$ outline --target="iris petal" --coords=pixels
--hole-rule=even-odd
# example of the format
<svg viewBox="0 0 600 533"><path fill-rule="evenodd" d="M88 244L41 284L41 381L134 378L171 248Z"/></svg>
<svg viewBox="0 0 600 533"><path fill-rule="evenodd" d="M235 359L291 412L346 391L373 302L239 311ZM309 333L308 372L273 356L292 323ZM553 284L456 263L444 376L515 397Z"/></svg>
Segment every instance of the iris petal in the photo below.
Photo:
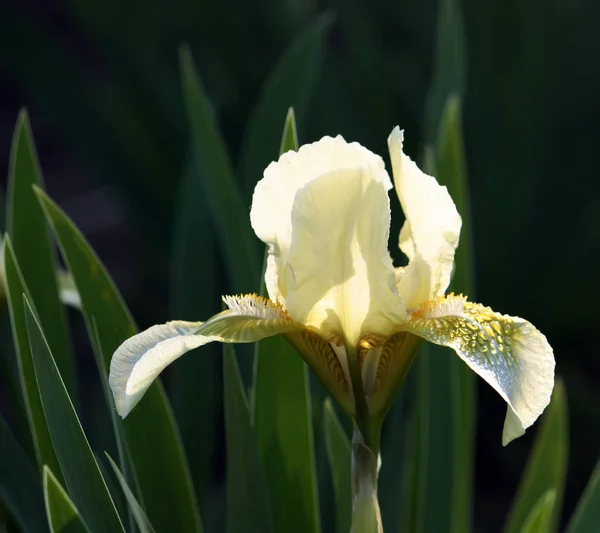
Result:
<svg viewBox="0 0 600 533"><path fill-rule="evenodd" d="M400 248L409 259L409 263L399 280L398 289L401 297L407 309L413 309L422 303L433 299L443 294L449 285L453 267L455 250L458 244L462 221L446 188L438 184L435 178L424 173L417 166L402 150L403 132L396 127L389 136L388 143L392 165L395 187L405 215L406 221L400 233Z"/></svg>
<svg viewBox="0 0 600 533"><path fill-rule="evenodd" d="M549 403L554 383L554 370L555 364L553 352L544 335L528 322L520 318L499 314L484 306L468 302L461 296L449 295L423 305L402 328L431 342L453 348L463 361L498 392L508 405L502 440L504 445L523 434L526 428L531 426Z"/></svg>

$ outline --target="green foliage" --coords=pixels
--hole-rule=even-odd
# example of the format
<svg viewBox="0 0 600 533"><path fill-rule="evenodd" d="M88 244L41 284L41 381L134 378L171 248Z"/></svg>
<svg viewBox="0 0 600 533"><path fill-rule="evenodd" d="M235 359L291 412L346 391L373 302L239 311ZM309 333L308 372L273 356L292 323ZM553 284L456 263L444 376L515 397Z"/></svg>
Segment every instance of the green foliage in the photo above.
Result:
<svg viewBox="0 0 600 533"><path fill-rule="evenodd" d="M544 413L537 437L526 466L505 527L505 533L511 533L521 531L534 507L548 491L552 492L553 505L544 504L541 506L548 509L543 513L550 513L547 519L548 523L546 530L550 532L557 531L567 469L568 447L568 421L566 397L563 383L559 380L555 386L550 405Z"/></svg>
<svg viewBox="0 0 600 533"><path fill-rule="evenodd" d="M550 489L543 494L535 505L531 510L521 529L521 533L546 533L550 531L552 514L556 499L556 495L554 491Z"/></svg>
<svg viewBox="0 0 600 533"><path fill-rule="evenodd" d="M352 506L351 485L351 447L350 442L335 412L335 408L331 400L327 399L324 404L324 429L327 451L334 491L336 514L336 532L343 533L350 531Z"/></svg>
<svg viewBox="0 0 600 533"><path fill-rule="evenodd" d="M46 510L51 533L89 533L89 529L85 525L79 513L75 507L68 494L48 468L44 466L43 475L43 481Z"/></svg>
<svg viewBox="0 0 600 533"><path fill-rule="evenodd" d="M5 420L0 416L0 468L0 499L6 506L22 530L34 533L46 533L48 530L43 512L43 498L37 470L26 453L16 440Z"/></svg>
<svg viewBox="0 0 600 533"><path fill-rule="evenodd" d="M60 474L60 469L58 464L40 399L28 336L23 295L31 297L18 264L9 238L5 237L3 254L4 262L3 269L6 292L16 350L19 373L20 383L29 424L29 429L37 462L38 468L47 465Z"/></svg>
<svg viewBox="0 0 600 533"><path fill-rule="evenodd" d="M416 385L415 412L412 419L408 445L405 452L406 478L404 482L406 499L403 504L405 528L412 531L452 531L458 533L468 532L471 527L471 515L475 429L476 387L475 375L448 349L432 345L425 345L416 364ZM459 100L450 94L441 111L435 149L426 150L426 172L437 175L440 183L447 186L463 220L460 243L456 253L454 276L449 290L474 297L473 255L468 190Z"/></svg>
<svg viewBox="0 0 600 533"><path fill-rule="evenodd" d="M170 530L175 527L185 531L202 531L196 502L183 451L165 394L160 383L155 382L146 394L145 401L122 425L125 439L123 446L130 454L133 474L140 491L139 497L143 501L151 521L158 532ZM91 337L95 328L103 346L93 345L96 357L101 359L97 365L102 373L108 368L112 354L123 341L135 333L136 329L131 317L113 283L100 262L83 237L62 211L39 189L37 193L49 223L52 227L59 243L64 258L73 276L82 300L82 309ZM150 427L152 432L152 439L146 438Z"/></svg>
<svg viewBox="0 0 600 533"><path fill-rule="evenodd" d="M274 530L268 489L256 442L256 436L251 424L249 408L232 346L224 345L223 365L225 420L227 439L227 522L226 529L228 533L234 533L241 531L269 533Z"/></svg>
<svg viewBox="0 0 600 533"><path fill-rule="evenodd" d="M259 448L267 477L271 504L274 516L275 531L306 532L320 532L313 436L311 398L309 387L308 368L291 346L282 337L272 337L261 341L256 365L254 417Z"/></svg>
<svg viewBox="0 0 600 533"><path fill-rule="evenodd" d="M19 115L15 129L10 158L7 206L7 233L10 237L24 277L32 296L37 303L38 316L44 328L48 333L48 341L53 351L57 356L57 363L71 396L75 398L75 370L70 348L63 307L60 303L57 282L56 253L43 213L32 189L34 185L43 187L42 175L27 114L23 109Z"/></svg>
<svg viewBox="0 0 600 533"><path fill-rule="evenodd" d="M280 119L291 106L294 110L296 118L301 126L308 110L313 90L318 80L324 59L324 39L333 19L329 13L320 17L303 32L293 40L271 72L264 84L258 101L251 114L246 131L244 144L240 158L242 182L245 187L245 196L249 197L264 169L277 155L275 150L281 137Z"/></svg>
<svg viewBox="0 0 600 533"><path fill-rule="evenodd" d="M597 530L600 523L600 460L594 470L567 528L568 533L592 533Z"/></svg>
<svg viewBox="0 0 600 533"><path fill-rule="evenodd" d="M183 47L180 51L180 66L184 93L193 144L204 175L203 183L205 187L205 193L210 200L209 205L226 261L234 292L249 292L257 285L259 278L259 263L257 247L249 226L242 196L238 185L235 180L233 168L223 141L211 113L210 104L195 68L190 50Z"/></svg>
<svg viewBox="0 0 600 533"><path fill-rule="evenodd" d="M313 433L312 409L309 382L308 368L292 347L282 338L278 336L262 340L257 345L255 353L255 367L253 393L253 415L259 450L266 475L275 531L319 532L320 527ZM280 143L272 143L271 152L280 144L280 152L298 149L297 135L294 110L289 108Z"/></svg>
<svg viewBox="0 0 600 533"><path fill-rule="evenodd" d="M115 533L124 529L106 485L81 426L40 326L26 297L24 306L31 353L43 408L54 447L67 487L75 505L79 508L82 518L96 532ZM56 496L49 497L46 490L46 500L52 502L56 501ZM64 516L64 510L58 513Z"/></svg>
<svg viewBox="0 0 600 533"><path fill-rule="evenodd" d="M22 9L0 6L0 26L7 45L0 50L0 60L44 122L96 178L106 178L133 213L159 263L170 263L171 317L200 321L217 312L222 292L250 292L259 288L260 250L248 223L249 196L264 167L280 153L299 147L295 111L305 140L340 132L383 153L383 136L397 121L407 129L408 152L415 154L421 137L426 168L448 188L464 221L451 290L475 297L474 233L478 233L478 266L494 299L520 301L527 317L527 305L554 309L544 317L548 324L577 325L578 338L594 326L595 315L588 280L577 261L556 262L546 256L559 240L568 256L593 256L598 237L593 190L583 202L563 182L565 162L544 155L554 144L556 114L570 127L575 108L566 99L550 114L543 94L557 102L573 74L550 83L543 51L556 35L553 24L584 15L536 1L521 7L440 0L403 6L390 1L367 8L353 1L318 16L319 3L261 1L258 10L229 0L202 7L184 0L154 9L135 1L118 9L109 2L65 2L60 8L86 40L84 52ZM242 381L232 347L207 346L174 365L169 376L175 416L160 382L154 385L127 420L118 419L106 382L112 352L138 329L109 275L80 231L42 190L42 175L26 111L19 115L10 154L3 276L16 353L2 349L2 367L17 369L16 391L0 388L15 412L0 417L0 530L38 532L121 531L202 533L198 507L202 506L205 531L327 531L334 522L338 533L350 530L350 443L330 399L323 404L300 357L279 337L256 345L253 380ZM452 353L427 346L394 405L386 425L380 492L386 532L471 531L478 514L473 486L475 447L475 378ZM564 388L559 384L541 424L506 525L506 532L549 533L560 529L569 442ZM77 291L107 402L89 397L87 361L76 354L86 379L78 388L66 321L56 282L59 266L49 229L53 229ZM548 188L556 181L565 216L544 218L550 230L536 235L538 252L499 259L498 250L530 247L531 236L524 228L539 227L548 205L535 206L539 191L533 178L538 170ZM567 527L569 533L594 533L600 529L600 469L598 465ZM109 458L115 476L102 470L92 451L101 443L119 450L119 467ZM87 54L102 51L103 78L87 65ZM581 159L564 156L570 175L583 176ZM487 417L482 417L477 448L488 445ZM560 277L569 279L568 292L546 290ZM323 472L316 470L315 449L326 448ZM243 371L251 366L250 350L238 349ZM179 79L173 43L166 36L191 45L179 49ZM582 142L572 135L577 154L583 154L594 135ZM478 230L471 221L471 207L485 215ZM174 216L172 248L163 243ZM599 435L593 423L585 423L591 442ZM333 506L323 505L323 492L333 491ZM575 74L583 66L564 53ZM584 84L592 102L596 97L595 84ZM124 503L112 503L126 501L134 523L126 520ZM152 274L136 272L146 284ZM162 293L165 285L143 289ZM223 407L226 445L222 448ZM279 127L287 109L283 138ZM465 142L469 149L469 186ZM591 387L584 393L599 399Z"/></svg>
<svg viewBox="0 0 600 533"><path fill-rule="evenodd" d="M108 460L123 492L140 533L154 533L154 530L147 517L143 509L135 497L126 480L116 464L108 454L107 455Z"/></svg>

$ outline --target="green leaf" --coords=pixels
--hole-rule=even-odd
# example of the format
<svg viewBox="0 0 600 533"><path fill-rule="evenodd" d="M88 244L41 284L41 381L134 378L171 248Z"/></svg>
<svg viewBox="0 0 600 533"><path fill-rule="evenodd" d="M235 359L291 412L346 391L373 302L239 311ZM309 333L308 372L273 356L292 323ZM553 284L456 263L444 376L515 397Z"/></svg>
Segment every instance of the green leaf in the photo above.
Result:
<svg viewBox="0 0 600 533"><path fill-rule="evenodd" d="M351 477L351 447L349 439L336 414L332 401L328 397L324 404L324 432L328 458L330 467L334 490L336 513L336 532L341 533L346 533L350 531L352 510Z"/></svg>
<svg viewBox="0 0 600 533"><path fill-rule="evenodd" d="M306 533L320 531L310 394L307 368L301 357L282 336L277 336L260 341L255 377L255 425L259 448L267 478L276 531L299 532Z"/></svg>
<svg viewBox="0 0 600 533"><path fill-rule="evenodd" d="M171 317L190 320L203 320L221 311L220 288L222 284L222 277L217 258L219 254L212 221L202 184L203 176L195 151L190 152L182 180L173 233L173 249L171 259ZM210 484L218 438L206 438L212 434L221 417L222 399L220 368L221 346L216 342L202 348L202 355L184 357L170 368L170 397L182 440L188 452L190 471L201 501L204 505L201 512L206 522L211 518L205 515L215 507L204 500L204 490L209 498L214 489Z"/></svg>
<svg viewBox="0 0 600 533"><path fill-rule="evenodd" d="M416 452L415 467L407 467L405 488L416 482L418 489L403 491L408 500L404 502L406 521L404 526L414 531L447 531L457 533L467 533L471 530L476 396L476 377L456 355L446 348L427 344L423 348L415 366L418 373L416 411L412 419L411 431L416 435L408 438L419 442L418 447L413 441L408 445L405 465ZM450 96L444 107L435 149L426 150L425 171L437 177L439 183L447 186L463 220L460 243L455 255L455 272L449 290L475 297L475 292L468 184L460 118L460 103L456 97Z"/></svg>
<svg viewBox="0 0 600 533"><path fill-rule="evenodd" d="M284 126L284 131L281 140L279 153L282 154L290 150L297 151L299 146L294 107L290 107L287 112L286 118Z"/></svg>
<svg viewBox="0 0 600 533"><path fill-rule="evenodd" d="M45 503L48 522L52 533L89 533L89 529L87 528L75 506L67 493L48 467L44 466L43 473L43 482Z"/></svg>
<svg viewBox="0 0 600 533"><path fill-rule="evenodd" d="M468 294L473 300L475 288L474 248L470 196L461 118L461 102L457 94L451 94L446 100L441 117L436 146L436 176L440 184L446 186L453 200L462 219L462 225L459 245L455 254L455 270L451 284L451 290Z"/></svg>
<svg viewBox="0 0 600 533"><path fill-rule="evenodd" d="M0 501L5 504L12 516L23 531L34 533L46 533L48 530L43 512L43 501L38 471L23 449L15 439L4 418L0 416Z"/></svg>
<svg viewBox="0 0 600 533"><path fill-rule="evenodd" d="M316 532L320 530L311 402L308 369L300 356L283 337L277 336L260 341L256 346L253 398L253 413L259 449L266 474L275 530L280 531ZM293 112L288 111L280 146L298 149L290 143L297 139L295 122Z"/></svg>
<svg viewBox="0 0 600 533"><path fill-rule="evenodd" d="M132 472L141 492L138 496L157 532L164 533L175 531L196 532L202 531L197 505L185 457L169 404L161 384L158 380L148 390L143 400L121 425L132 464ZM64 258L73 277L81 298L84 317L100 370L105 375L113 353L122 342L136 333L136 327L112 280L95 254L76 227L52 200L42 190L36 190L48 220L52 226ZM94 321L102 345L100 349L94 341Z"/></svg>
<svg viewBox="0 0 600 533"><path fill-rule="evenodd" d="M570 520L567 529L567 533L596 533L600 528L600 462L599 460L582 495Z"/></svg>
<svg viewBox="0 0 600 533"><path fill-rule="evenodd" d="M226 343L223 348L223 372L225 423L227 439L227 521L226 532L231 533L242 531L246 533L267 533L274 532L268 490L257 447L255 434L251 424L246 396L232 346ZM274 462L278 459L274 457L270 459Z"/></svg>
<svg viewBox="0 0 600 533"><path fill-rule="evenodd" d="M32 445L39 469L46 464L54 471L60 474L60 468L54 450L44 414L37 384L28 337L23 300L23 294L31 297L22 275L9 237L7 235L3 243L4 250L2 255L4 262L3 268L6 286L6 292L11 321L12 331L16 350L19 376L32 441Z"/></svg>
<svg viewBox="0 0 600 533"><path fill-rule="evenodd" d="M431 470L429 462L432 443L436 442L431 435L431 413L434 412L431 406L437 398L432 392L438 383L432 378L432 364L446 362L433 360L429 351L432 347L426 343L421 350L414 368L412 372L414 376L411 380L414 389L412 410L406 433L406 444L402 463L401 500L397 508L401 514L401 520L396 522L399 526L395 531L410 531L416 533L426 531L424 526L427 513L425 504L428 496L431 501L431 495L427 493L431 483ZM441 464L443 470L439 472L440 480L449 480L447 465ZM447 412L436 413L440 421L444 421L448 416ZM447 408L447 402L440 407ZM435 512L440 514L440 509L436 508ZM441 364L437 367L443 372ZM447 504L449 499L445 498L444 502ZM438 454L442 461L444 456ZM445 486L440 482L443 491ZM442 519L447 517L442 514ZM441 385L447 384L442 381Z"/></svg>
<svg viewBox="0 0 600 533"><path fill-rule="evenodd" d="M7 211L7 231L15 250L22 273L37 307L38 316L48 336L48 341L53 351L57 356L57 364L72 397L75 391L75 370L69 342L64 310L59 298L57 275L57 257L43 213L32 189L33 185L43 186L42 175L26 110L21 110L16 125L10 154Z"/></svg>
<svg viewBox="0 0 600 533"><path fill-rule="evenodd" d="M530 512L523 526L520 531L520 533L547 533L550 529L552 513L556 499L556 493L552 490L547 490L540 498Z"/></svg>
<svg viewBox="0 0 600 533"><path fill-rule="evenodd" d="M140 533L154 533L154 530L145 513L132 491L129 487L126 480L116 464L110 456L106 454L109 462L119 483L127 501Z"/></svg>
<svg viewBox="0 0 600 533"><path fill-rule="evenodd" d="M433 78L426 106L425 119L425 138L428 143L434 143L435 141L444 107L449 96L455 94L462 98L465 90L467 71L466 49L464 29L460 0L441 0L438 4L436 45Z"/></svg>
<svg viewBox="0 0 600 533"><path fill-rule="evenodd" d="M452 408L452 416L449 420L452 425L452 455L451 459L452 471L451 500L450 531L458 533L467 533L471 528L473 485L473 463L475 455L476 376L462 361L447 350L434 346L434 356L449 357L449 373ZM457 96L450 95L444 106L437 138L436 153L437 176L439 183L446 186L462 218L461 238L455 254L455 271L449 290L457 293L468 294L472 301L476 296L474 273L474 253L468 180L462 134L460 101Z"/></svg>
<svg viewBox="0 0 600 533"><path fill-rule="evenodd" d="M561 508L567 468L568 448L568 421L566 397L563 382L557 381L555 385L550 405L546 408L531 452L509 514L505 528L505 533L516 533L522 528L530 511L539 499L547 490L555 491L556 501L550 517L548 531L552 532L556 531Z"/></svg>
<svg viewBox="0 0 600 533"><path fill-rule="evenodd" d="M112 408L112 396L108 380L108 371L102 357L98 357L97 362L99 369L100 379L105 398L106 403L109 407L110 419L115 438L119 462L124 471L126 471L131 479L131 468L132 462L127 448L123 425L116 409ZM101 460L96 453L95 457L117 508L117 512L122 516L128 515L128 525L130 530L133 526L133 516L131 511L126 511L124 500L115 496L116 492L113 480L108 473L106 466ZM95 318L93 318L90 332L92 345L98 353L102 353L102 343L98 333L98 329ZM140 487L136 487L138 491Z"/></svg>
<svg viewBox="0 0 600 533"><path fill-rule="evenodd" d="M326 34L333 20L331 13L325 13L294 39L283 53L262 87L258 102L252 111L246 131L241 156L241 171L245 192L248 198L268 164L279 156L276 151L281 136L280 121L290 106L294 107L297 119L302 122L308 110L313 91L323 66Z"/></svg>
<svg viewBox="0 0 600 533"><path fill-rule="evenodd" d="M58 459L63 473L68 490L83 519L95 533L125 531L115 508L114 504L67 392L42 331L26 296L23 296L31 352L44 412Z"/></svg>
<svg viewBox="0 0 600 533"><path fill-rule="evenodd" d="M226 148L212 114L210 103L198 75L190 51L186 46L180 50L180 66L184 96L193 146L201 166L206 197L220 241L234 292L238 293L249 292L255 287L258 281L260 262L256 240L250 228L248 211L235 178L234 173Z"/></svg>

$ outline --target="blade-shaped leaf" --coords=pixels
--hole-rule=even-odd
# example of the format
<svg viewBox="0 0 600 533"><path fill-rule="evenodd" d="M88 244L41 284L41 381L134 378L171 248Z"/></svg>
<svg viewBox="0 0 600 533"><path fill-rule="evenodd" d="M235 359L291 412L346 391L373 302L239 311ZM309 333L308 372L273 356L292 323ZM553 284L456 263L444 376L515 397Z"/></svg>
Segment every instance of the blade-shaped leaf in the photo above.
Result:
<svg viewBox="0 0 600 533"><path fill-rule="evenodd" d="M351 447L349 439L336 414L331 399L326 399L324 406L324 430L327 452L334 489L336 512L336 532L341 533L346 533L350 531L352 510L351 477Z"/></svg>
<svg viewBox="0 0 600 533"><path fill-rule="evenodd" d="M23 299L24 294L30 297L29 291L26 285L21 272L8 235L3 244L4 251L3 256L4 263L3 268L13 336L17 357L19 375L34 451L40 469L44 464L49 466L55 472L60 473L60 468L54 450L44 414L36 380L30 347L28 338Z"/></svg>
<svg viewBox="0 0 600 533"><path fill-rule="evenodd" d="M67 493L48 467L44 467L43 472L43 482L46 511L51 533L89 533L89 529L87 528L75 506Z"/></svg>
<svg viewBox="0 0 600 533"><path fill-rule="evenodd" d="M464 93L467 73L465 36L461 6L460 0L442 0L438 3L435 63L432 84L428 97L425 116L425 138L428 143L434 143L437 135L441 116L448 97L452 94L462 97Z"/></svg>
<svg viewBox="0 0 600 533"><path fill-rule="evenodd" d="M256 366L255 391L255 425L258 443L267 478L276 531L284 530L290 532L315 532L320 530L319 519L310 394L307 368L300 356L281 336L261 340Z"/></svg>
<svg viewBox="0 0 600 533"><path fill-rule="evenodd" d="M446 348L426 344L416 364L418 371L416 413L413 419L414 431L422 434L416 438L420 443L419 448L413 452L424 456L415 462L423 470L418 480L413 479L416 470L409 468L406 473L421 489L404 491L410 501L404 503L406 516L414 531L447 531L457 533L468 533L471 529L476 390L476 376ZM443 108L435 150L426 151L426 172L437 177L440 184L447 186L463 220L460 243L455 256L455 272L449 290L475 297L473 259L468 188L460 115L460 103L455 97L450 97Z"/></svg>
<svg viewBox="0 0 600 533"><path fill-rule="evenodd" d="M519 533L548 533L550 529L552 513L556 499L556 493L552 490L547 490L540 498L530 512Z"/></svg>
<svg viewBox="0 0 600 533"><path fill-rule="evenodd" d="M593 533L600 528L600 460L596 466L571 518L567 530L568 533Z"/></svg>
<svg viewBox="0 0 600 533"><path fill-rule="evenodd" d="M95 533L124 531L121 521L79 421L40 326L26 297L23 295L31 352L44 412L56 452L65 480L66 486L83 519Z"/></svg>
<svg viewBox="0 0 600 533"><path fill-rule="evenodd" d="M19 261L19 265L30 292L37 306L37 313L44 329L47 333L50 346L57 358L56 362L72 397L75 391L75 378L74 363L71 353L64 310L59 298L57 275L57 261L55 249L42 211L33 190L33 185L43 186L42 176L27 114L23 109L19 115L15 129L10 157L7 208L7 231Z"/></svg>
<svg viewBox="0 0 600 533"><path fill-rule="evenodd" d="M476 296L474 273L474 250L472 233L470 199L461 122L461 109L458 97L451 95L447 100L443 109L436 147L436 156L437 178L440 184L446 185L463 220L460 241L455 254L455 271L450 287L451 291L468 295L473 300ZM447 352L439 356L449 357L452 410L452 456L451 460L452 470L450 531L458 533L467 533L471 528L473 484L473 468L475 441L476 395L476 376L457 358ZM437 347L433 347L434 352L445 351Z"/></svg>
<svg viewBox="0 0 600 533"><path fill-rule="evenodd" d="M259 449L266 474L275 530L306 532L320 531L310 389L307 367L295 350L280 335L263 340L256 345L253 397L253 413ZM288 111L280 146L298 150L289 143L297 139L294 115Z"/></svg>
<svg viewBox="0 0 600 533"><path fill-rule="evenodd" d="M189 48L181 48L180 53L180 66L184 97L186 104L190 131L193 143L203 174L203 183L214 223L217 229L232 284L233 292L241 293L253 290L258 281L260 262L256 240L251 230L249 222L248 209L243 200L226 148L212 114L209 101L196 70Z"/></svg>
<svg viewBox="0 0 600 533"><path fill-rule="evenodd" d="M268 490L256 443L256 437L250 421L250 414L244 389L232 346L224 344L223 365L224 399L225 421L227 440L227 521L226 532L231 533L242 531L249 533L268 533L274 531ZM272 462L277 460L274 456Z"/></svg>
<svg viewBox="0 0 600 533"><path fill-rule="evenodd" d="M284 131L281 139L279 153L282 154L291 150L297 151L299 146L294 107L290 107L287 112L286 118L284 126Z"/></svg>
<svg viewBox="0 0 600 533"><path fill-rule="evenodd" d="M124 472L126 471L134 484L137 480L131 472L132 462L128 452L127 443L124 432L124 429L116 409L109 408L112 428L115 437L119 462ZM96 452L95 456L104 478L107 483L109 490L115 501L118 513L122 516L128 515L128 523L129 529L133 529L133 522L134 518L131 511L126 511L125 503L124 499L116 497L115 486L112 478L108 475L107 466L101 461ZM99 357L97 361L100 370L99 375L107 406L112 406L111 390L108 381L108 372L103 358ZM91 337L92 345L97 353L103 353L102 343L98 332L98 328L94 317L92 320ZM138 493L140 488L136 486Z"/></svg>
<svg viewBox="0 0 600 533"><path fill-rule="evenodd" d="M212 316L221 310L220 291L222 274L215 259L219 254L212 221L202 183L203 176L195 151L191 150L182 180L174 225L171 279L171 316L193 320L202 319ZM215 343L203 347L201 356L184 357L170 369L170 397L182 440L187 450L191 474L202 505L202 514L206 522L211 520L208 514L215 508L203 498L203 491L213 491L213 487L209 485L218 439L205 437L213 432L221 416L222 398L220 367L221 346Z"/></svg>
<svg viewBox="0 0 600 533"><path fill-rule="evenodd" d="M568 533L594 533L600 529L600 460L596 466L571 518L567 530Z"/></svg>
<svg viewBox="0 0 600 533"><path fill-rule="evenodd" d="M561 508L567 467L568 449L568 422L566 396L562 381L557 381L555 386L550 404L542 416L542 421L510 511L505 528L505 533L519 532L533 507L546 491L551 490L555 492L556 498L549 522L548 532L556 531Z"/></svg>
<svg viewBox="0 0 600 533"><path fill-rule="evenodd" d="M161 384L158 380L147 391L143 401L122 423L127 449L131 458L133 474L141 491L138 496L156 530L160 533L174 531L198 532L202 530L196 501L185 457L169 404ZM73 277L81 298L83 311L90 339L94 338L94 321L97 327L98 336L102 343L101 349L92 342L98 362L99 372L105 372L113 353L124 340L137 332L130 314L107 272L85 239L69 219L51 199L38 189L37 194L42 204L48 221L52 226L64 258Z"/></svg>
<svg viewBox="0 0 600 533"><path fill-rule="evenodd" d="M106 455L111 466L124 494L130 508L140 533L154 533L154 530L147 517L143 509L135 497L135 496L129 487L126 480L116 464L108 454Z"/></svg>
<svg viewBox="0 0 600 533"><path fill-rule="evenodd" d="M270 162L277 158L276 150L281 136L280 121L290 106L294 107L297 120L302 121L308 109L314 87L318 79L324 61L324 40L333 19L330 13L325 13L292 41L269 75L262 88L258 102L252 111L245 135L241 156L241 174L243 178L244 192L249 197L256 183L262 176L263 171Z"/></svg>
<svg viewBox="0 0 600 533"><path fill-rule="evenodd" d="M0 415L0 499L6 506L17 523L23 531L34 533L46 533L48 530L43 512L43 499L37 470L23 449L15 439L4 419Z"/></svg>

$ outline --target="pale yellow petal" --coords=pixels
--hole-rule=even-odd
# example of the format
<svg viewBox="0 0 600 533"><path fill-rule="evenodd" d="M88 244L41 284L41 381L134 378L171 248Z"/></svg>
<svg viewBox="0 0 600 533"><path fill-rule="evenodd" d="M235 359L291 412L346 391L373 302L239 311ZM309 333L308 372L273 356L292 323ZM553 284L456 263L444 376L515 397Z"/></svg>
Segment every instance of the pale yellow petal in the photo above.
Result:
<svg viewBox="0 0 600 533"><path fill-rule="evenodd" d="M298 153L288 152L276 163L270 165L255 190L251 214L252 225L258 237L269 245L270 253L266 278L270 296L284 306L292 319L315 329L325 337L342 334L355 342L361 334L375 331L383 333L390 331L394 323L407 317L396 293L394 272L387 249L390 217L388 191L391 185L381 159L356 143L348 144L340 137L333 139L327 137L316 143L302 147Z"/></svg>
<svg viewBox="0 0 600 533"><path fill-rule="evenodd" d="M420 304L443 294L449 285L453 267L455 249L458 244L461 226L461 219L446 188L439 185L435 178L424 173L417 166L402 150L403 132L396 127L389 136L388 141L395 187L407 220L400 233L400 247L409 259L409 264L399 282L398 289L407 309L414 309Z"/></svg>
<svg viewBox="0 0 600 533"><path fill-rule="evenodd" d="M525 429L531 426L549 403L554 383L554 370L555 364L553 352L544 335L528 322L520 318L495 313L488 307L468 302L461 296L449 295L423 305L403 328L433 343L451 347L470 367L496 390L509 405L502 438L504 445L524 433Z"/></svg>
<svg viewBox="0 0 600 533"><path fill-rule="evenodd" d="M123 417L128 415L163 369L182 355L215 339L195 334L201 323L175 321L161 325L156 325L128 339L118 347L112 358L110 366L109 382L118 414Z"/></svg>
<svg viewBox="0 0 600 533"><path fill-rule="evenodd" d="M213 317L204 323L176 321L154 326L125 341L116 351L111 359L109 382L118 412L123 418L133 409L153 382L166 367L187 352L210 342L253 342L269 336L303 330L302 326L293 323L282 309L268 300L254 295L224 298L229 309Z"/></svg>

